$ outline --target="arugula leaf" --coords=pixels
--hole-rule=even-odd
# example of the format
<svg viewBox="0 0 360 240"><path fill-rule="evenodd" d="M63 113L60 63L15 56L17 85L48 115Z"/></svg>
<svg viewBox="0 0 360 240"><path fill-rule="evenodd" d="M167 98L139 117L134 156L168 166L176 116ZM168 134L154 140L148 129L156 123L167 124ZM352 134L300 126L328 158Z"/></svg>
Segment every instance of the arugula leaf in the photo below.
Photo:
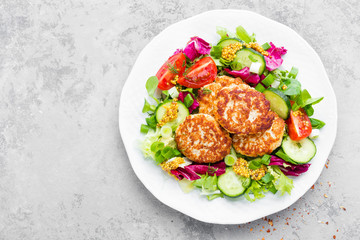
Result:
<svg viewBox="0 0 360 240"><path fill-rule="evenodd" d="M314 114L314 110L312 106L310 105L308 105L304 107L304 109L306 113L309 117L313 115Z"/></svg>
<svg viewBox="0 0 360 240"><path fill-rule="evenodd" d="M318 103L323 100L324 97L320 97L316 98L312 98L308 99L304 102L304 106L309 105L314 105Z"/></svg>
<svg viewBox="0 0 360 240"><path fill-rule="evenodd" d="M152 76L149 78L148 79L146 83L146 89L149 95L149 96L153 96L157 87L159 82L157 77L156 76Z"/></svg>
<svg viewBox="0 0 360 240"><path fill-rule="evenodd" d="M150 112L148 111L154 112L156 108L156 106L152 105L145 99L144 105L142 111L143 113Z"/></svg>
<svg viewBox="0 0 360 240"><path fill-rule="evenodd" d="M320 129L325 126L325 122L322 121L318 119L313 118L309 118L313 129Z"/></svg>
<svg viewBox="0 0 360 240"><path fill-rule="evenodd" d="M283 92L286 95L290 96L299 95L301 92L301 84L298 80L289 78L283 78L283 79L279 87L279 90Z"/></svg>

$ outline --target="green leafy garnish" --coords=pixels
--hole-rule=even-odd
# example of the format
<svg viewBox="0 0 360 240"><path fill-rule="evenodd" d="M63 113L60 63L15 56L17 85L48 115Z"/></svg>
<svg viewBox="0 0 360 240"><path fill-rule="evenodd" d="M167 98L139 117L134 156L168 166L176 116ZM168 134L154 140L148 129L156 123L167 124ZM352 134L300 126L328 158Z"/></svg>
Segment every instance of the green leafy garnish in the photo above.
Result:
<svg viewBox="0 0 360 240"><path fill-rule="evenodd" d="M260 158L256 158L258 159L251 160L249 164L249 169L255 170L260 168L262 164L261 161L261 159Z"/></svg>
<svg viewBox="0 0 360 240"><path fill-rule="evenodd" d="M261 180L266 184L272 181L273 179L274 181L274 177L269 173L266 173L264 177L263 176Z"/></svg>
<svg viewBox="0 0 360 240"><path fill-rule="evenodd" d="M292 190L294 186L293 185L293 180L287 177L283 174L281 174L279 179L275 182L275 186L278 191L279 191L281 196L282 196L287 192L290 196Z"/></svg>
<svg viewBox="0 0 360 240"><path fill-rule="evenodd" d="M222 53L222 47L220 46L214 46L211 48L210 55L211 56L217 59L221 57Z"/></svg>
<svg viewBox="0 0 360 240"><path fill-rule="evenodd" d="M192 104L193 104L194 100L192 96L190 95L192 94L187 94L185 98L184 99L184 103L188 109Z"/></svg>
<svg viewBox="0 0 360 240"><path fill-rule="evenodd" d="M145 86L146 86L146 89L149 95L149 96L153 96L158 85L158 78L155 76L153 76L149 78L148 79Z"/></svg>
<svg viewBox="0 0 360 240"><path fill-rule="evenodd" d="M175 63L174 65L168 62L167 61L167 66L169 71L174 74L178 74L179 73L177 69L176 68Z"/></svg>
<svg viewBox="0 0 360 240"><path fill-rule="evenodd" d="M211 94L212 92L213 91L207 88L203 88L202 91L203 94Z"/></svg>
<svg viewBox="0 0 360 240"><path fill-rule="evenodd" d="M281 91L286 95L291 96L295 95L299 95L301 92L301 85L299 81L295 79L288 78L284 78L280 84L279 89Z"/></svg>
<svg viewBox="0 0 360 240"><path fill-rule="evenodd" d="M247 32L242 26L238 26L236 29L236 33L238 37L242 40L247 43L252 42L256 42L255 35L254 33L250 36Z"/></svg>
<svg viewBox="0 0 360 240"><path fill-rule="evenodd" d="M271 45L267 42L263 44L262 47L264 50L267 50L271 48Z"/></svg>
<svg viewBox="0 0 360 240"><path fill-rule="evenodd" d="M146 134L147 134L150 129L151 128L147 125L143 124L141 124L140 131L141 133Z"/></svg>
<svg viewBox="0 0 360 240"><path fill-rule="evenodd" d="M320 129L325 126L325 122L322 121L314 118L309 118L313 129Z"/></svg>
<svg viewBox="0 0 360 240"><path fill-rule="evenodd" d="M261 163L265 165L269 165L270 164L271 156L267 154L266 153L263 157L262 155L261 162Z"/></svg>
<svg viewBox="0 0 360 240"><path fill-rule="evenodd" d="M150 112L154 112L156 108L156 106L152 105L145 99L144 105L142 111L143 113Z"/></svg>
<svg viewBox="0 0 360 240"><path fill-rule="evenodd" d="M263 186L258 183L258 181L252 181L252 183L248 189L246 191L244 195L244 196L248 201L253 202L257 199L261 199L261 198L265 197L263 189ZM250 194L253 194L253 198L251 198Z"/></svg>
<svg viewBox="0 0 360 240"><path fill-rule="evenodd" d="M159 105L159 100L155 97L154 96L156 90L159 82L158 78L155 76L151 76L147 81L145 86L149 96L152 97Z"/></svg>
<svg viewBox="0 0 360 240"><path fill-rule="evenodd" d="M292 67L288 75L289 78L291 78L295 79L298 73L298 69L296 67Z"/></svg>
<svg viewBox="0 0 360 240"><path fill-rule="evenodd" d="M148 126L154 129L156 128L157 123L155 115L150 116L152 117L145 118L146 122Z"/></svg>

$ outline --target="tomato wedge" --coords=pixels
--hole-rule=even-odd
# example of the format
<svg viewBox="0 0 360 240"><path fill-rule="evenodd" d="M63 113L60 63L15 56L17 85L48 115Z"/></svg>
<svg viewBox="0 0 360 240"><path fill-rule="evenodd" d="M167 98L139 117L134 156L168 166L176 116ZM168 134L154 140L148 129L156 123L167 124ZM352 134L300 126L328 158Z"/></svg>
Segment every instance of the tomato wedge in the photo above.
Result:
<svg viewBox="0 0 360 240"><path fill-rule="evenodd" d="M288 126L288 132L289 136L292 140L297 141L301 140L307 137L311 134L312 130L311 122L304 109L300 108L299 110L295 111L290 110L290 114L289 117L286 121L286 122Z"/></svg>
<svg viewBox="0 0 360 240"><path fill-rule="evenodd" d="M204 57L188 69L184 75L179 78L177 82L181 85L191 88L199 88L214 81L216 77L217 73L217 69L216 65L214 61L211 57Z"/></svg>
<svg viewBox="0 0 360 240"><path fill-rule="evenodd" d="M174 84L170 82L173 81L178 74L179 78L184 73L186 66L186 59L184 54L180 52L170 57L162 66L159 70L156 75L159 81L158 88L162 90L168 90L174 86Z"/></svg>

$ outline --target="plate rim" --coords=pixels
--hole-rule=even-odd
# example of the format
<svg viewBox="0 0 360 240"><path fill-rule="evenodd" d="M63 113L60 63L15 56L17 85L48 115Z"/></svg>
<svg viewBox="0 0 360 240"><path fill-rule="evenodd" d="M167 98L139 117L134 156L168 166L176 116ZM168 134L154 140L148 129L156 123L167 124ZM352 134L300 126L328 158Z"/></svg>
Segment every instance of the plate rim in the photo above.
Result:
<svg viewBox="0 0 360 240"><path fill-rule="evenodd" d="M331 91L332 99L334 102L334 108L335 116L334 114L335 129L333 130L335 134L330 145L330 150L326 157L328 158L335 143L337 132L338 124L337 101L335 93L325 69L325 67L320 57L317 53L307 41L299 34L296 31L282 23L276 21L260 14L252 11L239 9L214 9L216 10L205 11L196 15L181 20L173 23L165 28L160 32L151 40L147 43L145 47L141 50L136 59L122 89L120 97L119 110L119 126L120 134L124 144L126 153L133 170L140 181L153 196L162 203L169 207L178 211L199 221L208 223L217 224L244 224L281 211L285 209L290 206L296 202L303 196L307 193L311 186L306 189L304 193L300 196L295 198L291 200L289 204L284 204L284 207L275 209L264 215L251 217L247 221L243 222L225 221L218 222L214 221L208 221L201 218L192 214L188 211L176 206L171 205L158 197L151 189L146 182L144 182L138 170L134 165L129 156L128 149L130 143L126 142L123 137L125 135L120 123L122 118L120 115L121 109L121 102L123 102L124 93L129 83L128 79L132 75L134 68L139 61L140 57L152 42L159 38L161 34L171 28L180 23L193 20L192 19L201 17L204 15L213 13L218 12L227 12L246 13L261 17L272 24L276 24L280 25L285 28L289 31L293 32L306 46L316 57L318 61L321 65L321 70L322 74L326 79L326 83L329 87ZM315 178L313 184L317 181L321 174L324 168L324 164L317 173Z"/></svg>

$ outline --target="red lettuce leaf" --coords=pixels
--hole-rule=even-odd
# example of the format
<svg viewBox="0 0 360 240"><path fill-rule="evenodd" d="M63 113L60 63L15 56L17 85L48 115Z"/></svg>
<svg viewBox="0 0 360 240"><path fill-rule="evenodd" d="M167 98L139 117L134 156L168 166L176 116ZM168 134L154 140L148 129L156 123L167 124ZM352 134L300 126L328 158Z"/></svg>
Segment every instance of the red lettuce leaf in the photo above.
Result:
<svg viewBox="0 0 360 240"><path fill-rule="evenodd" d="M287 53L287 50L283 47L278 48L271 42L270 41L271 49L270 47L267 51L269 54L269 56L264 56L266 63L266 68L270 71L272 71L280 67L283 61L282 56L283 55Z"/></svg>
<svg viewBox="0 0 360 240"><path fill-rule="evenodd" d="M192 37L183 51L188 58L192 61L196 58L202 55L205 55L210 53L211 47L209 43L202 39L198 37Z"/></svg>
<svg viewBox="0 0 360 240"><path fill-rule="evenodd" d="M174 170L171 170L171 174L172 174L180 180L184 178L185 178L191 181L202 178L197 174L204 174L208 173L208 175L213 176L215 173L218 177L219 176L225 173L226 169L226 165L223 161L218 163L217 163L210 166L208 165L196 164L185 166L184 168L180 167Z"/></svg>
<svg viewBox="0 0 360 240"><path fill-rule="evenodd" d="M287 162L284 160L276 156L271 156L269 166L274 165L275 165L279 166L280 170L286 175L294 176L298 176L307 171L309 168L311 164L307 164L297 165Z"/></svg>
<svg viewBox="0 0 360 240"><path fill-rule="evenodd" d="M250 73L249 69L250 68L246 67L240 70L231 70L227 68L224 69L227 73L235 77L239 77L244 81L249 84L255 85L259 83L260 81L260 76L256 74Z"/></svg>

